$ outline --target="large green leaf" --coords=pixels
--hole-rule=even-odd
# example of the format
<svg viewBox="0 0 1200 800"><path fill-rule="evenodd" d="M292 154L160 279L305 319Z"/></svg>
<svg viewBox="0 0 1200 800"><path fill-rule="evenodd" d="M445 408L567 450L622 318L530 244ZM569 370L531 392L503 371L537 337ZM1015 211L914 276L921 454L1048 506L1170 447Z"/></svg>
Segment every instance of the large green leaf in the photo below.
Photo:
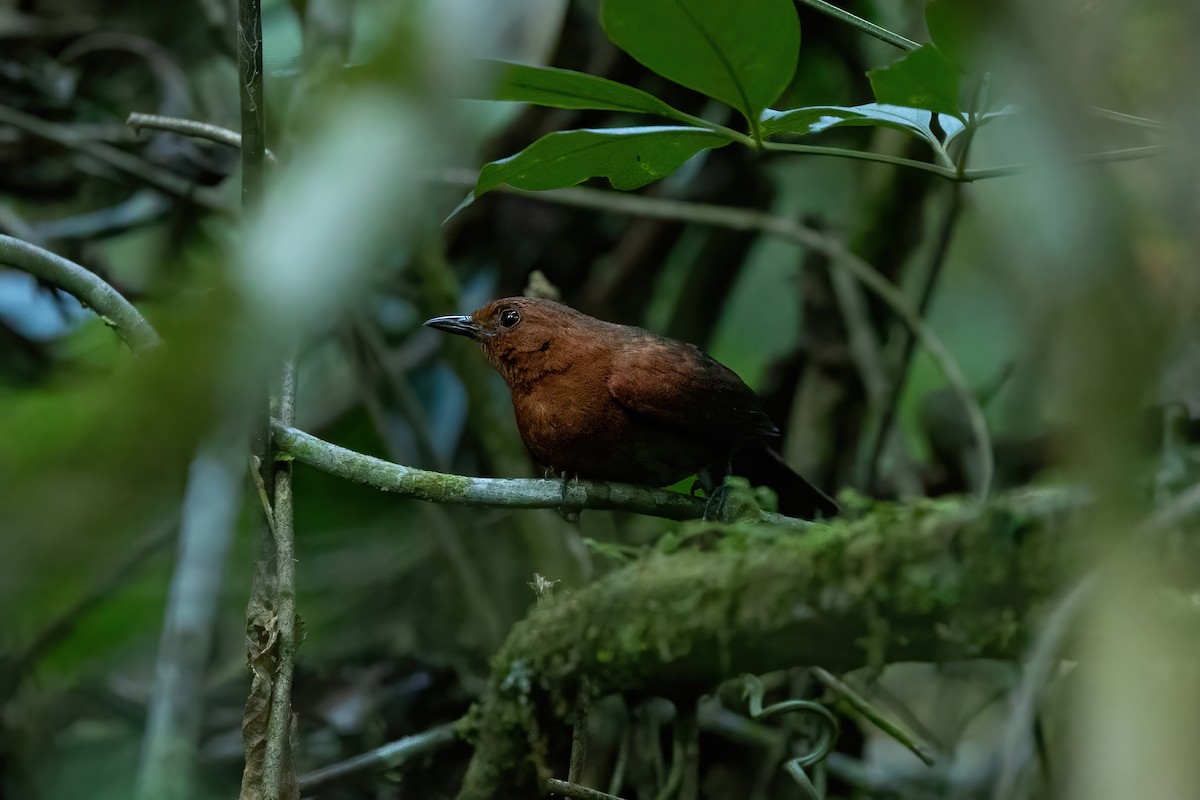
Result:
<svg viewBox="0 0 1200 800"><path fill-rule="evenodd" d="M959 101L962 77L959 71L932 45L924 45L889 66L871 70L868 75L876 100L883 104L917 108L955 115L961 114Z"/></svg>
<svg viewBox="0 0 1200 800"><path fill-rule="evenodd" d="M719 100L739 110L755 126L760 112L779 96L792 79L798 58L800 37L799 21L791 0L603 0L601 15L606 34L614 43L644 65L667 78Z"/></svg>
<svg viewBox="0 0 1200 800"><path fill-rule="evenodd" d="M479 196L504 183L520 189L539 191L571 186L593 177L606 177L615 189L628 190L638 188L669 175L698 152L727 145L731 140L720 134L692 127L663 127L588 129L557 132L546 135L515 155L484 165L474 192Z"/></svg>
<svg viewBox="0 0 1200 800"><path fill-rule="evenodd" d="M600 77L576 71L549 67L538 67L499 61L491 61L499 69L501 77L494 90L486 99L523 102L552 107L581 110L607 110L658 115L685 122L687 116L656 97L636 88Z"/></svg>

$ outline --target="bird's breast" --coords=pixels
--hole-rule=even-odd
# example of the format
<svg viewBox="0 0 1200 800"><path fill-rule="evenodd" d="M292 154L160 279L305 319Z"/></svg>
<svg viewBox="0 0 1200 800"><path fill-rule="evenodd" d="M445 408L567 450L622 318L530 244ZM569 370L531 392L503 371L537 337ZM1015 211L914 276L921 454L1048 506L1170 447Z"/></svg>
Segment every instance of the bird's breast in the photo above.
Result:
<svg viewBox="0 0 1200 800"><path fill-rule="evenodd" d="M613 398L608 389L606 375L600 374L550 376L513 393L514 412L522 438L537 462L559 472L589 478L668 486L720 455L720 448L687 433L640 421Z"/></svg>

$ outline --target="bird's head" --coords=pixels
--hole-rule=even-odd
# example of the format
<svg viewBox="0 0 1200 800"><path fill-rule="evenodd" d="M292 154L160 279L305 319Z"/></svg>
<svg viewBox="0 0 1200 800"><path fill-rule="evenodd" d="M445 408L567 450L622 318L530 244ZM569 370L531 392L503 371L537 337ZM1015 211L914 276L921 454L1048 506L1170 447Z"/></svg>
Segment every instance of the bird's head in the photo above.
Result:
<svg viewBox="0 0 1200 800"><path fill-rule="evenodd" d="M598 321L559 303L537 298L509 297L492 301L469 315L454 315L438 317L426 321L423 325L447 332L469 337L480 345L489 361L512 387L558 369L578 354L579 332L590 324L604 325Z"/></svg>

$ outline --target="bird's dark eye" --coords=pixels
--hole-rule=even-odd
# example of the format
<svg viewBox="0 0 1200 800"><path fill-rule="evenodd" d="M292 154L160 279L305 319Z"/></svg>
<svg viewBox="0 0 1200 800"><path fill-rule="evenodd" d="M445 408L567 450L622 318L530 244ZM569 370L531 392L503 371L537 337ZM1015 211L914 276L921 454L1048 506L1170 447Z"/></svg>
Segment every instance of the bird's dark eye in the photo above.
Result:
<svg viewBox="0 0 1200 800"><path fill-rule="evenodd" d="M521 321L520 313L515 309L509 308L504 310L500 313L499 320L501 327L506 328L511 328Z"/></svg>

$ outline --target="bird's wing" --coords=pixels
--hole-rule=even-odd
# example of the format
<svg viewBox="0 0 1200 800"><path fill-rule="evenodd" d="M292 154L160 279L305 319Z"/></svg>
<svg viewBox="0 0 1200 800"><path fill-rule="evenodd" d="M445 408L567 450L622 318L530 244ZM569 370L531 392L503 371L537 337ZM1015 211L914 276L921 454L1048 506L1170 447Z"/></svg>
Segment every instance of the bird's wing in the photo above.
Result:
<svg viewBox="0 0 1200 800"><path fill-rule="evenodd" d="M678 429L693 430L709 435L722 434L732 439L758 439L777 436L779 431L763 410L757 397L736 374L692 345L650 339L621 350L614 359L607 384L611 396L633 415Z"/></svg>

